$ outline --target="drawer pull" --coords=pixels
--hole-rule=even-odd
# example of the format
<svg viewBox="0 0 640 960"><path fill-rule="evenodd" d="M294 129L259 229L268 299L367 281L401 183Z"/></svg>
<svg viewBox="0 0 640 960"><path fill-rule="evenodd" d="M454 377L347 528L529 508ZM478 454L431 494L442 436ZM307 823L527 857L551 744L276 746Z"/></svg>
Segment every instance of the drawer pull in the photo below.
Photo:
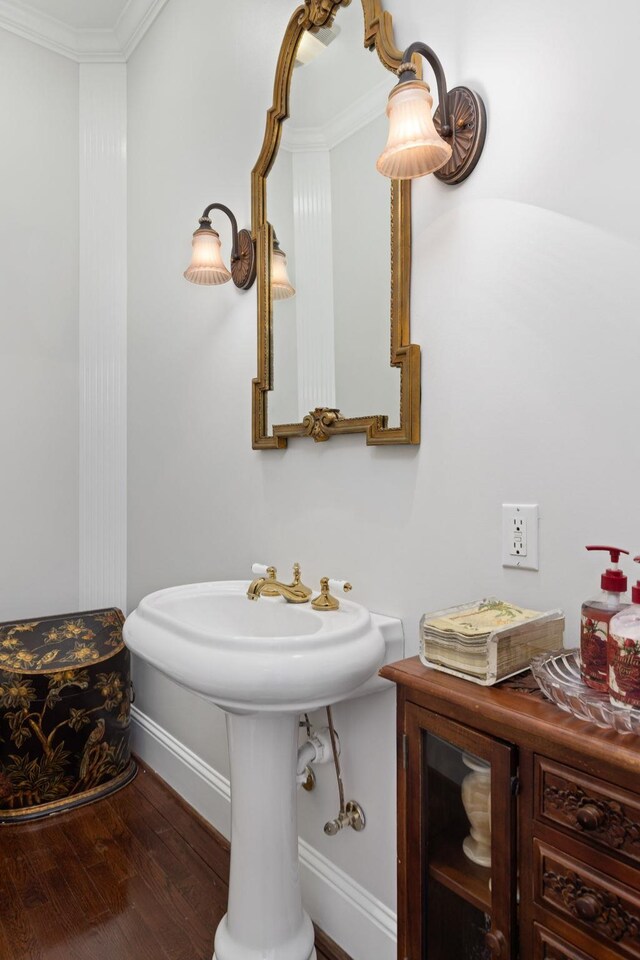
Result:
<svg viewBox="0 0 640 960"><path fill-rule="evenodd" d="M602 826L605 820L605 813L595 805L591 804L587 804L577 809L576 819L579 826L586 831L592 831L596 830Z"/></svg>
<svg viewBox="0 0 640 960"><path fill-rule="evenodd" d="M640 859L640 809L629 801L626 805L613 799L589 797L578 785L557 778L555 783L552 775L548 774L544 788L542 812L544 816L578 830L591 833L597 841L614 849L619 850L636 859Z"/></svg>
<svg viewBox="0 0 640 960"><path fill-rule="evenodd" d="M500 960L500 958L506 958L506 941L502 932L495 930L497 931L488 931L485 935L485 944L492 958L496 960Z"/></svg>
<svg viewBox="0 0 640 960"><path fill-rule="evenodd" d="M593 924L593 928L606 937L616 942L621 942L634 946L634 956L639 957L638 946L640 942L640 914L636 901L618 896L614 891L597 885L587 886L588 881L573 871L563 873L548 869L543 874L543 899L557 908L586 923Z"/></svg>
<svg viewBox="0 0 640 960"><path fill-rule="evenodd" d="M586 922L592 922L598 918L602 911L601 903L592 895L587 894L576 899L574 904L576 912L581 919Z"/></svg>

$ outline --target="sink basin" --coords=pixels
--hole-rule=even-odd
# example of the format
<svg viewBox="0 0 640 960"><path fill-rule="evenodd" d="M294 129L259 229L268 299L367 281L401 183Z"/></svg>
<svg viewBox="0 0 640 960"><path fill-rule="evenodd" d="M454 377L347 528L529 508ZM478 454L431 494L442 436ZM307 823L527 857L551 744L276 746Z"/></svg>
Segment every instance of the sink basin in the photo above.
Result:
<svg viewBox="0 0 640 960"><path fill-rule="evenodd" d="M299 713L391 686L376 676L382 664L402 657L403 637L401 621L371 613L359 604L341 598L339 611L316 612L309 603L291 604L280 598L247 599L248 581L225 581L168 588L146 596L124 624L124 637L129 649L178 683L212 700L226 711L231 773L232 809L231 862L228 909L216 932L214 960L316 960L313 925L302 904L298 871L298 843L296 811L296 775Z"/></svg>
<svg viewBox="0 0 640 960"><path fill-rule="evenodd" d="M339 611L315 612L310 603L291 604L279 597L247 600L248 581L225 581L168 588L145 597L125 625L125 638L131 650L182 685L209 698L225 709L237 712L272 711L300 712L333 703L352 695L384 664L388 618L377 617L359 604L341 598Z"/></svg>

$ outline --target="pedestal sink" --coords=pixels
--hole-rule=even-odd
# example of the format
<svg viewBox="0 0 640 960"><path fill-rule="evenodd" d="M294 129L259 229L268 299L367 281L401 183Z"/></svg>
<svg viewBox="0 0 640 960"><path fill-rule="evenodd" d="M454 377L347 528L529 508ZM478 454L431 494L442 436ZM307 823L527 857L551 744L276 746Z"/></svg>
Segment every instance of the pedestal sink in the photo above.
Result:
<svg viewBox="0 0 640 960"><path fill-rule="evenodd" d="M279 598L247 599L248 581L229 581L182 586L162 590L145 597L125 622L124 635L128 648L178 683L207 697L226 711L231 771L232 805L231 866L228 911L216 931L214 960L315 960L313 924L302 906L298 872L298 847L296 806L296 771L299 713L374 691L387 683L376 676L380 666L402 656L402 622L373 613L356 603L342 599L338 611L318 612L309 603L292 605Z"/></svg>

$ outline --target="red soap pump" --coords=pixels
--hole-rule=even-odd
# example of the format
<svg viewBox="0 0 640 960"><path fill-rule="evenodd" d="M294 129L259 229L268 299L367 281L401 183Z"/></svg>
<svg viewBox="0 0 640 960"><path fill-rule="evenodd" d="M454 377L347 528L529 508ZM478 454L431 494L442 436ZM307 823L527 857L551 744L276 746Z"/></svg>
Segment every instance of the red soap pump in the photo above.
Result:
<svg viewBox="0 0 640 960"><path fill-rule="evenodd" d="M614 617L609 626L608 657L610 702L616 705L629 708L640 708L640 579L631 589L632 603ZM633 561L640 563L640 556L636 556Z"/></svg>
<svg viewBox="0 0 640 960"><path fill-rule="evenodd" d="M627 578L617 566L621 553L628 554L627 550L606 546L591 545L585 548L589 551L606 551L610 553L611 565L602 575L601 582L603 592L600 598L585 602L582 606L580 651L581 649L581 674L584 681L589 687L604 692L608 692L608 675L607 646L609 634L609 624L613 616L629 604L622 598L627 590Z"/></svg>

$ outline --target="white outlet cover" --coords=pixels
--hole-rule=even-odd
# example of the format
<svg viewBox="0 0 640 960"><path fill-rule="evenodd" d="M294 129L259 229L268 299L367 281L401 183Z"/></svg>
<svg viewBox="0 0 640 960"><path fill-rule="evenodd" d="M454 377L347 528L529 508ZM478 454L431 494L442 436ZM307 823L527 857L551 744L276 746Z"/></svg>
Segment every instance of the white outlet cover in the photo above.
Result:
<svg viewBox="0 0 640 960"><path fill-rule="evenodd" d="M539 570L539 504L502 504L502 566L518 569ZM514 529L523 524L522 538L523 547L520 553L516 552L514 545Z"/></svg>

